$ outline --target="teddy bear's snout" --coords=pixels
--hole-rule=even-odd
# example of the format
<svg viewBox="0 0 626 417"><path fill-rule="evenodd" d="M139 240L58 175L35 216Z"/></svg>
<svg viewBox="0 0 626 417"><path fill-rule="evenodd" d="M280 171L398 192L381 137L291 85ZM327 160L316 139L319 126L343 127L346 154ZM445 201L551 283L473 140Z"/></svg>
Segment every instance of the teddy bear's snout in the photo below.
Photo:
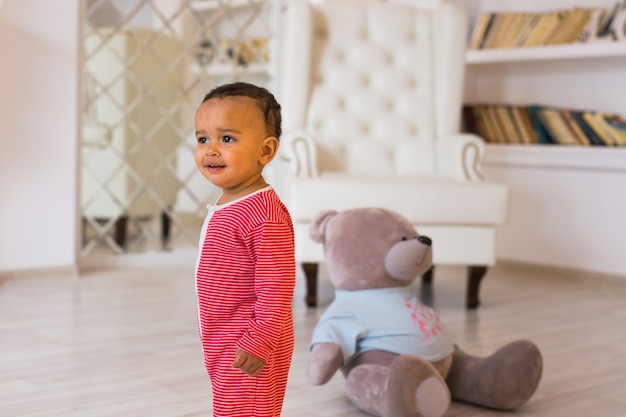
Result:
<svg viewBox="0 0 626 417"><path fill-rule="evenodd" d="M418 239L419 242L428 246L432 246L432 239L426 236L422 235L423 236L419 236Z"/></svg>
<svg viewBox="0 0 626 417"><path fill-rule="evenodd" d="M415 236L410 238L404 238L392 246L389 250L385 258L385 269L390 276L394 279L407 282L413 280L424 272L431 266L432 256L432 240L426 236Z"/></svg>

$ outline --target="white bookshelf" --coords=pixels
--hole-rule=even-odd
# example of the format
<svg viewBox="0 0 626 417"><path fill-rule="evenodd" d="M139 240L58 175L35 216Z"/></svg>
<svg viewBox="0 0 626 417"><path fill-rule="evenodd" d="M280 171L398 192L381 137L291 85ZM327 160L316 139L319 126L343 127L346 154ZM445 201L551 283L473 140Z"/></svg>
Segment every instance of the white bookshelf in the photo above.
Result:
<svg viewBox="0 0 626 417"><path fill-rule="evenodd" d="M499 230L497 249L498 259L616 275L626 279L626 260L622 249L626 247L624 214L626 210L626 147L488 144L482 168L487 179L507 185L510 191L508 222ZM464 99L466 103L508 103L520 105L537 104L613 112L626 115L626 42L594 41L595 42L525 48L477 50L468 51ZM547 2L543 0L478 0L474 2L451 0L467 9L473 20L482 11L545 11L550 9L573 7L612 7L614 0L558 0Z"/></svg>

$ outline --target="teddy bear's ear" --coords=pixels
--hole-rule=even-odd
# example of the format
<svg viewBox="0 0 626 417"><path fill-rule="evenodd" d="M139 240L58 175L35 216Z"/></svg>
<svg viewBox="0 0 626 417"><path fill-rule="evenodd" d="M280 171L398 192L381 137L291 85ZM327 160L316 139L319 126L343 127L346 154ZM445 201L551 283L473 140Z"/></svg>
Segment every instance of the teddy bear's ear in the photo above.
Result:
<svg viewBox="0 0 626 417"><path fill-rule="evenodd" d="M330 219L339 213L335 210L326 210L320 212L314 217L309 229L309 234L312 240L317 243L324 243L325 239L326 229L327 224Z"/></svg>

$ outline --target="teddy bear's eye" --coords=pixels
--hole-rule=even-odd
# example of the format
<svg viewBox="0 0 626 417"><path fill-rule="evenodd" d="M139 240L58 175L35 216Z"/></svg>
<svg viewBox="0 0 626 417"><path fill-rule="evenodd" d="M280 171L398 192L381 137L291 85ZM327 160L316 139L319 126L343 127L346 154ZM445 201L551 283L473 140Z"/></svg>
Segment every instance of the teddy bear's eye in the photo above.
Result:
<svg viewBox="0 0 626 417"><path fill-rule="evenodd" d="M400 239L403 241L409 240L408 239L408 237L404 236Z"/></svg>

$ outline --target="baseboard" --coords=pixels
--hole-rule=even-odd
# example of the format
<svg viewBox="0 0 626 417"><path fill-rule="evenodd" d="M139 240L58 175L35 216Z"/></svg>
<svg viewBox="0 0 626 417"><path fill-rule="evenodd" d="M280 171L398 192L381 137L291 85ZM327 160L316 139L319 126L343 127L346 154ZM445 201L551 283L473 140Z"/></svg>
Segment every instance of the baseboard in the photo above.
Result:
<svg viewBox="0 0 626 417"><path fill-rule="evenodd" d="M47 276L56 277L60 276L78 277L83 273L96 270L125 267L143 267L147 265L156 266L161 265L165 266L178 265L194 265L197 254L196 249L165 252L153 252L101 257L90 259L81 260L79 265L68 265L40 268L31 268L15 270L0 271L0 279L25 276L32 277ZM626 283L626 275L618 275L547 265L503 259L498 259L496 267L543 271L548 271L553 274L572 279L594 280L598 279L603 280ZM324 279L325 273L322 269L319 276Z"/></svg>
<svg viewBox="0 0 626 417"><path fill-rule="evenodd" d="M191 266L195 265L197 254L197 248L191 249L181 249L169 251L155 251L149 252L118 255L114 254L82 259L79 264L79 273L84 273L96 270L120 268L127 268L151 266L167 266L184 265Z"/></svg>
<svg viewBox="0 0 626 417"><path fill-rule="evenodd" d="M581 279L585 280L594 279L626 283L626 275L620 275L604 273L600 272L583 270L558 266L517 261L505 259L497 259L497 266L512 268L516 268L528 270L547 271L553 274L574 279Z"/></svg>
<svg viewBox="0 0 626 417"><path fill-rule="evenodd" d="M30 277L39 277L44 276L57 277L61 276L66 277L77 277L79 274L79 269L77 265L63 265L61 266L35 268L30 268L15 270L0 271L0 278Z"/></svg>

